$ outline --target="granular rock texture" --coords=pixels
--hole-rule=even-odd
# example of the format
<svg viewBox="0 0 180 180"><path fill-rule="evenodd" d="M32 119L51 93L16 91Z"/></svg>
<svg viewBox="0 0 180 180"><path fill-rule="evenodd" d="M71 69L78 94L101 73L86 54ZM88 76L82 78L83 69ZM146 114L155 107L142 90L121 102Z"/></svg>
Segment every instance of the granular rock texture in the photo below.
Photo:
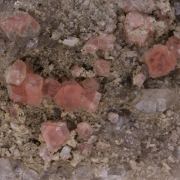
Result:
<svg viewBox="0 0 180 180"><path fill-rule="evenodd" d="M112 180L139 180L143 179L152 180L178 180L180 169L180 102L179 37L180 39L179 0L60 0L45 1L41 0L0 0L0 134L0 179L7 180L21 179L26 180ZM102 59L105 64L101 63L97 66L96 61ZM145 62L144 54L149 55Z"/></svg>

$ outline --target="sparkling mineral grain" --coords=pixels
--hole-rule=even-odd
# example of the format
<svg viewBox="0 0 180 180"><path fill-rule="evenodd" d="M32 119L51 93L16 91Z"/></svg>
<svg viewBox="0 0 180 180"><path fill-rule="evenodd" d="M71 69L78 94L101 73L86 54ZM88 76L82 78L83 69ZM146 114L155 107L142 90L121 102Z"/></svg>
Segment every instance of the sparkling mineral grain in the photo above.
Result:
<svg viewBox="0 0 180 180"><path fill-rule="evenodd" d="M3 16L0 20L0 27L9 39L16 38L17 36L20 37L32 37L38 34L40 30L40 26L38 22L31 16L28 13L20 11L18 12L16 12L16 14L4 17Z"/></svg>
<svg viewBox="0 0 180 180"><path fill-rule="evenodd" d="M145 53L144 57L146 65L147 65L150 77L155 78L156 78L167 75L168 74L173 70L175 69L176 63L177 63L175 54L169 50L166 46L162 45L158 44L160 45L154 45L150 50Z"/></svg>
<svg viewBox="0 0 180 180"><path fill-rule="evenodd" d="M70 133L67 127L66 123L62 122L52 122L48 121L50 122L46 122L41 125L41 130L42 136L44 140L46 143L47 147L50 152L56 152L61 146L65 144L68 139L69 139Z"/></svg>
<svg viewBox="0 0 180 180"><path fill-rule="evenodd" d="M17 60L10 66L9 66L5 73L5 77L7 85L8 84L10 84L18 86L19 85L25 80L27 71L26 65L23 61L19 60Z"/></svg>
<svg viewBox="0 0 180 180"><path fill-rule="evenodd" d="M77 125L77 130L76 130L78 134L79 138L86 140L89 139L93 132L93 130L90 124L86 122L82 122Z"/></svg>
<svg viewBox="0 0 180 180"><path fill-rule="evenodd" d="M110 66L111 66L110 62L102 59L98 59L100 60L96 60L94 64L94 69L95 73L99 76L103 76L106 77L110 75Z"/></svg>
<svg viewBox="0 0 180 180"><path fill-rule="evenodd" d="M139 46L142 46L146 44L150 39L153 36L154 32L154 28L153 24L154 20L152 17L136 12L131 12L126 15L126 16L124 24L125 33L127 38L127 41L131 44L135 44Z"/></svg>

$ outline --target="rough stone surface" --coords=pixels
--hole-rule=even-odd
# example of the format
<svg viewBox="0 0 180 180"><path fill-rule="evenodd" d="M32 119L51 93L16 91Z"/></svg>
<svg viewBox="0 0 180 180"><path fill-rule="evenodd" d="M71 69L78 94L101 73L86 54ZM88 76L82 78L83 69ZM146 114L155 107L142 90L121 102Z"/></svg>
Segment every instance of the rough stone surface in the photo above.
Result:
<svg viewBox="0 0 180 180"><path fill-rule="evenodd" d="M178 20L180 20L180 2L177 0L174 1L175 13L176 17L177 15Z"/></svg>
<svg viewBox="0 0 180 180"><path fill-rule="evenodd" d="M135 108L143 112L147 113L151 113L162 112L168 109L171 105L175 105L177 103L175 103L177 99L176 100L176 95L175 90L163 89L147 89L142 91L142 94L140 98L136 104L135 103Z"/></svg>
<svg viewBox="0 0 180 180"><path fill-rule="evenodd" d="M14 180L16 178L14 173L13 170L13 169L9 160L7 159L1 158L0 161L0 169L1 179L4 180Z"/></svg>
<svg viewBox="0 0 180 180"><path fill-rule="evenodd" d="M164 44L173 34L179 38L179 22L175 12L174 0L155 0L155 7L150 4L152 0L79 0L53 0L49 1L37 0L0 0L1 18L7 17L17 10L28 12L41 26L41 32L34 36L22 37L14 33L15 38L9 39L0 27L0 151L0 157L15 159L19 162L21 161L29 168L36 171L42 176L38 179L45 180L142 180L179 180L180 174L180 159L176 154L180 141L179 102L175 105L160 113L145 113L134 108L133 101L137 96L141 97L141 89L176 89L178 93L176 100L179 96L180 77L179 62L175 70L166 76L158 78L147 78L143 85L140 89L133 85L133 77L140 72L147 74L147 69L141 58L144 53L155 44ZM75 79L79 84L87 78L95 77L100 85L99 93L93 92L89 98L98 97L93 95L102 95L97 111L89 114L87 110L81 111L66 112L63 108L56 105L51 98L45 98L39 107L33 107L14 102L9 99L4 78L4 71L17 59L22 59L25 63L30 65L35 73L46 79L51 78L60 82ZM123 1L130 6L136 4L137 11L156 20L154 24L155 32L148 42L146 46L139 47L138 45L128 43L124 30L124 20L129 12L120 7ZM41 145L46 145L40 134L41 123L47 120L56 121L60 120L67 123L68 128L71 132L70 138L56 153L49 153L53 156L48 157L45 150L44 156L49 160L43 161L42 156L38 156ZM101 33L110 34L116 37L113 48L107 52L99 49L96 53L83 55L81 50L88 40L94 37L98 37ZM93 70L93 64L96 59L107 59L111 64L111 74L107 78L96 76ZM94 132L88 141L79 139L75 130L79 122L87 122L92 125ZM64 145L71 147L71 157L67 160L61 160L60 153ZM22 175L27 171L13 162L13 171L16 171L16 176L13 180L23 179ZM83 74L78 77L73 77L70 70L72 66L76 64L83 68ZM108 112L115 112L119 114L120 121L116 124L110 123L107 119ZM71 36L79 38L79 43L72 47L63 44L63 40L68 40ZM88 150L85 145L92 146L90 155L82 154ZM85 151L80 152L79 147L82 143ZM33 176L33 180L37 179Z"/></svg>

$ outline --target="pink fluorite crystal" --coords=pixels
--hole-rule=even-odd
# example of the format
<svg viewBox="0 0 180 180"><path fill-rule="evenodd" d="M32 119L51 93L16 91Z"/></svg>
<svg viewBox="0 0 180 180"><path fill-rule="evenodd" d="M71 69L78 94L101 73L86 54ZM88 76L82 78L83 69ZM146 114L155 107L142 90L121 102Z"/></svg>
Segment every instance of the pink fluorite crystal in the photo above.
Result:
<svg viewBox="0 0 180 180"><path fill-rule="evenodd" d="M82 50L83 53L85 54L89 53L92 54L96 53L97 50L101 50L105 52L111 51L114 47L114 43L116 39L114 35L110 34L100 34L99 36L93 37L92 37L87 41Z"/></svg>
<svg viewBox="0 0 180 180"><path fill-rule="evenodd" d="M81 109L82 105L82 101L84 90L77 82L73 81L67 81L69 82L64 82L56 95L54 99L57 105L58 105L63 108L67 111L72 111Z"/></svg>
<svg viewBox="0 0 180 180"><path fill-rule="evenodd" d="M169 50L166 46L159 44L158 45L154 45L153 48L152 48L146 52L144 56L145 62L147 65L150 77L155 78L167 75L168 74L173 70L174 70L177 63L176 57L174 53Z"/></svg>
<svg viewBox="0 0 180 180"><path fill-rule="evenodd" d="M64 82L58 92L54 98L55 103L67 111L74 111L82 109L80 110L85 110L89 112L93 112L96 110L100 100L101 96L101 94L96 91L92 91L88 89L85 89L76 82L74 81L66 81L68 82Z"/></svg>
<svg viewBox="0 0 180 180"><path fill-rule="evenodd" d="M41 130L42 136L44 140L46 143L47 147L50 152L55 152L63 145L64 145L69 138L70 137L70 133L67 127L66 123L62 122L46 122L41 125Z"/></svg>
<svg viewBox="0 0 180 180"><path fill-rule="evenodd" d="M82 122L77 125L77 130L76 130L78 134L79 138L86 140L89 139L93 132L93 130L90 124L86 122Z"/></svg>
<svg viewBox="0 0 180 180"><path fill-rule="evenodd" d="M32 17L27 13L25 12L20 11L13 15L6 17L4 17L0 19L0 28L2 29L9 39L14 38L17 36L22 37L30 37L34 36L38 34L40 30L40 26L38 22Z"/></svg>
<svg viewBox="0 0 180 180"><path fill-rule="evenodd" d="M43 78L39 75L35 74L29 70L31 68L28 68L26 64L22 61L21 60L17 60L7 69L5 77L6 78L6 82L8 85L8 91L10 99L14 101L15 102L17 102L34 106L39 106L42 100L42 96Z"/></svg>
<svg viewBox="0 0 180 180"><path fill-rule="evenodd" d="M43 86L43 95L49 97L54 97L57 93L61 86L61 84L56 80L49 78L45 80Z"/></svg>
<svg viewBox="0 0 180 180"><path fill-rule="evenodd" d="M27 78L26 76L25 85L26 99L26 103L29 105L35 106L39 106L42 100L42 91L43 83L43 79L40 75L34 74L28 74Z"/></svg>

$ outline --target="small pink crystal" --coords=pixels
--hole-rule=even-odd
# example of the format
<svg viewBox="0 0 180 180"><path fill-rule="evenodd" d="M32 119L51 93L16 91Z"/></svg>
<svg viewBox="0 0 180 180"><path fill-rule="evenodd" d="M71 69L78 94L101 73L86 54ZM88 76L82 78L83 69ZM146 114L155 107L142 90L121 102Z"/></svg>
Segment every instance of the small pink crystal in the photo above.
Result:
<svg viewBox="0 0 180 180"><path fill-rule="evenodd" d="M79 138L86 140L89 139L93 132L93 130L90 124L86 122L82 122L78 124L77 127L76 131L77 131Z"/></svg>
<svg viewBox="0 0 180 180"><path fill-rule="evenodd" d="M23 61L19 60L17 60L10 66L9 66L5 73L5 77L6 81L7 84L18 85L19 85L25 80L27 71L26 65Z"/></svg>
<svg viewBox="0 0 180 180"><path fill-rule="evenodd" d="M61 86L61 84L56 80L49 78L45 80L43 86L43 95L49 97L54 97L57 93Z"/></svg>
<svg viewBox="0 0 180 180"><path fill-rule="evenodd" d="M136 12L131 12L126 15L126 16L124 24L125 33L127 37L127 41L131 44L135 44L141 46L145 45L147 41L149 41L152 36L153 36L154 32L154 26L153 24L154 20L152 17Z"/></svg>
<svg viewBox="0 0 180 180"><path fill-rule="evenodd" d="M63 145L64 145L69 138L70 137L70 133L67 127L66 123L62 122L57 122L59 123L53 122L46 122L41 125L41 130L42 136L44 140L46 143L47 147L50 152L55 152Z"/></svg>
<svg viewBox="0 0 180 180"><path fill-rule="evenodd" d="M90 53L91 54L97 53L96 52L97 50L101 50L105 52L111 51L114 47L114 43L116 39L114 35L110 34L100 34L99 36L93 37L92 37L87 41L82 50L84 54Z"/></svg>
<svg viewBox="0 0 180 180"><path fill-rule="evenodd" d="M26 99L26 103L29 105L35 106L39 106L42 100L42 91L43 83L43 79L40 75L34 74L28 74L25 81L25 85Z"/></svg>
<svg viewBox="0 0 180 180"><path fill-rule="evenodd" d="M110 66L111 66L110 62L102 59L98 59L100 60L96 60L94 64L94 70L97 75L106 77L110 75Z"/></svg>
<svg viewBox="0 0 180 180"><path fill-rule="evenodd" d="M22 37L31 37L38 34L40 30L40 26L38 22L31 16L28 13L20 11L18 13L17 11L15 15L7 16L9 17L4 17L0 19L0 28L2 29L9 39L14 38L17 36Z"/></svg>

